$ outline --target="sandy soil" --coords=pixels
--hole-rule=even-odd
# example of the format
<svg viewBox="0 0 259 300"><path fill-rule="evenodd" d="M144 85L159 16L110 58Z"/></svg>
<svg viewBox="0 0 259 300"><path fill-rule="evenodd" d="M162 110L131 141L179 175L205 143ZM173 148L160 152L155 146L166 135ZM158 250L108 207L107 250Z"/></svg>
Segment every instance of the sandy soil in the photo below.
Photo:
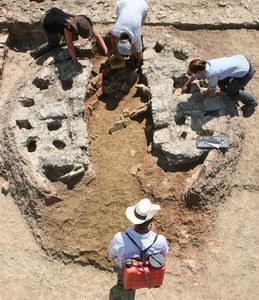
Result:
<svg viewBox="0 0 259 300"><path fill-rule="evenodd" d="M203 270L199 270L197 265L190 271L191 261L182 261L169 258L167 272L164 286L159 289L137 291L136 298L141 300L148 299L196 299L232 299L256 299L258 295L257 283L258 273L258 239L258 192L241 191L235 188L231 196L221 208L215 224L215 229L207 248L203 253L207 268ZM51 261L39 247L32 236L29 228L12 199L0 195L0 229L1 233L0 250L0 292L2 300L19 299L87 299L91 300L108 299L110 291L116 280L115 275L111 273L100 271L90 266L84 267L72 264L66 265L57 260Z"/></svg>
<svg viewBox="0 0 259 300"><path fill-rule="evenodd" d="M258 242L256 238L258 234L258 185L258 128L257 123L258 111L252 117L244 120L246 128L246 136L244 150L236 172L235 189L225 203L218 208L218 214L213 228L200 247L180 247L172 242L171 251L168 260L168 269L164 287L160 289L137 291L137 299L205 299L255 299L259 296L257 290L258 264ZM11 199L1 196L0 201L0 230L3 234L0 243L0 257L1 261L0 278L0 289L1 299L108 299L109 291L115 281L114 274L100 271L89 266L83 267L70 264L66 266L57 260L51 262L36 244L25 222ZM256 55L257 48L258 32L254 31L238 30L240 31L213 31L185 32L173 31L173 34L181 36L203 48L205 58L242 53L251 58L254 65L258 70L259 61ZM96 138L90 147L96 150L92 160L98 159L98 151L104 142L108 149L107 156L97 173L105 179L108 190L108 195L102 190L101 197L106 204L106 208L112 207L119 199L108 197L126 181L129 188L119 196L124 196L125 201L120 208L120 226L124 226L123 211L127 204L132 202L132 198L142 196L137 183L128 172L124 174L119 171L117 175L122 179L117 185L105 171L116 167L109 153L113 151L109 137L104 140ZM137 150L138 155L132 158L128 152L122 152L118 160L127 169L144 155L146 148L143 130L139 124L130 123L129 128L134 127L139 136L129 135L127 140L123 140L123 130L111 138L122 138L121 150L127 141L132 140L131 149ZM73 220L74 214L83 212L77 211L81 200L74 195L86 193L79 184L75 191L69 191L68 196L73 199L71 212L71 216L67 217L65 207L58 211L55 218L65 218ZM72 237L74 241L84 238L83 231L87 232L88 219L95 213L93 201L91 213L84 218L85 222L81 224L82 231L76 236L73 231L67 237L68 241ZM258 73L255 78L249 85L248 89L259 98ZM99 121L99 128L106 131L108 126L106 116L100 116ZM107 224L108 235L104 239L108 240L118 229L111 224ZM65 237L67 228L61 228ZM112 115L109 121L118 116ZM128 102L121 102L122 107ZM184 248L184 252L181 257L180 253ZM117 114L113 110L110 114Z"/></svg>

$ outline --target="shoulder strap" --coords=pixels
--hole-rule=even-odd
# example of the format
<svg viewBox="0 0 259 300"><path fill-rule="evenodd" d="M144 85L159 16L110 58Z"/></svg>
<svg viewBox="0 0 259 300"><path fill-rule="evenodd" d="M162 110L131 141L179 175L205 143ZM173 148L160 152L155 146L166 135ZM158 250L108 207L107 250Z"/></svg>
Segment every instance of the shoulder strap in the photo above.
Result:
<svg viewBox="0 0 259 300"><path fill-rule="evenodd" d="M146 260L146 256L145 254L147 251L148 250L153 246L156 241L158 236L156 235L158 234L156 234L154 239L151 245L145 249L143 250L139 247L132 237L126 232L126 234L128 237L134 244L139 250L140 252L143 265L145 265Z"/></svg>

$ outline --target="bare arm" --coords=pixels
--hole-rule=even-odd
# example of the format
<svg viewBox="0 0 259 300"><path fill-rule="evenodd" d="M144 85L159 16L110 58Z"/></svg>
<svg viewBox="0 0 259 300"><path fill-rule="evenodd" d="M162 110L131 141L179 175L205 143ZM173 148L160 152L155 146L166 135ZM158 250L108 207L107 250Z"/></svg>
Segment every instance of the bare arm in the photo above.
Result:
<svg viewBox="0 0 259 300"><path fill-rule="evenodd" d="M114 36L111 32L109 33L110 37L112 50L112 54L115 54L116 52L116 36Z"/></svg>
<svg viewBox="0 0 259 300"><path fill-rule="evenodd" d="M108 54L108 50L106 45L103 39L100 34L93 29L91 35L92 37L96 39L97 43L100 45L103 50L106 56Z"/></svg>
<svg viewBox="0 0 259 300"><path fill-rule="evenodd" d="M196 78L192 76L190 77L189 78L182 88L182 94L186 93L186 92L188 88L195 79Z"/></svg>
<svg viewBox="0 0 259 300"><path fill-rule="evenodd" d="M80 65L77 59L75 48L73 44L73 36L72 32L71 32L65 28L64 31L65 38L69 53L73 62L76 67L78 67Z"/></svg>

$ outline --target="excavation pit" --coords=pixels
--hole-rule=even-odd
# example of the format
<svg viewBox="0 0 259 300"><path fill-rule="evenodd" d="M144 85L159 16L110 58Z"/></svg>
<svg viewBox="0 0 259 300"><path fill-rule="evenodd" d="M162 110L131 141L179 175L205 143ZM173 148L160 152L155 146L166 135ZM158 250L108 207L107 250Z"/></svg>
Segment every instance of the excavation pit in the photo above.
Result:
<svg viewBox="0 0 259 300"><path fill-rule="evenodd" d="M21 203L21 208L25 211L37 211L40 216L38 223L40 229L33 228L40 236L39 241L50 254L61 257L65 262L76 262L111 269L111 264L105 260L108 245L114 233L125 228L127 221L124 214L126 207L143 198L148 197L160 204L162 209L156 220L158 228L175 248L175 254L185 259L190 252L203 247L203 238L200 234L208 222L202 209L194 211L193 206L203 206L208 202L208 198L215 199L224 198L230 187L220 181L234 166L226 163L233 153L196 152L193 146L194 155L189 157L189 141L194 142L198 131L209 133L212 126L208 118L201 124L196 121L199 116L215 119L219 118L210 107L212 103L204 103L208 106L205 112L199 108L194 99L178 98L180 88L187 78L183 75L186 68L185 51L165 48L155 52L152 46L151 58L145 60L140 78L132 68L122 70L110 71L106 65L104 57L95 57L90 61L86 56L81 63L85 65L82 75L72 71L72 64L64 51L55 50L54 60L49 59L35 70L29 68L25 78L21 81L22 91L27 97L22 106L33 118L33 129L41 141L38 146L36 140L31 140L27 145L28 152L33 152L33 178L25 176L28 187L37 190L39 182L44 187L32 195L34 201ZM16 141L17 157L22 158L24 154L19 148L19 142L29 135L25 130L20 130ZM179 143L186 143L187 152L172 153L171 146ZM127 126L109 135L111 127L118 121L126 122ZM177 104L183 109L184 122L176 124ZM233 136L234 161L239 150L236 144L241 138ZM69 187L66 180L79 170L79 174L74 183ZM99 72L102 63L106 68L98 78L92 77ZM62 201L42 201L42 198L54 199L57 195ZM213 177L220 183L220 191L213 183ZM16 102L21 107L20 92L16 96ZM181 232L188 232L188 237L183 241ZM16 110L12 109L9 118L15 117ZM17 52L14 57L19 62L21 53ZM216 173L218 169L226 170L224 174ZM86 108L85 123L82 117L85 109L84 100ZM27 217L33 225L33 214ZM167 132L164 136L160 136L161 131ZM35 86L32 79L38 78ZM10 128L4 128L9 135ZM204 182L209 183L207 187L203 187ZM144 87L135 87L144 83ZM30 173L25 168L23 173ZM132 174L132 167L137 171ZM230 120L227 125L232 126ZM211 163L214 167L209 169Z"/></svg>

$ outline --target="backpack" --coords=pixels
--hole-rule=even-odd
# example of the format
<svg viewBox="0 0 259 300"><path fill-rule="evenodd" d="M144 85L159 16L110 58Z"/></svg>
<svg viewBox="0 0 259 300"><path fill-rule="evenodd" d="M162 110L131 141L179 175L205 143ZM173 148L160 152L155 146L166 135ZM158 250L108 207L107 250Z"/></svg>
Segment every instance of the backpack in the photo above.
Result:
<svg viewBox="0 0 259 300"><path fill-rule="evenodd" d="M147 252L155 243L157 239L157 234L154 240L150 246L143 250L139 247L132 237L127 233L125 233L138 249L140 252L140 259L135 258L133 259L126 259L124 264L123 271L123 279L124 289L132 289L145 288L158 287L162 285L164 277L165 269L164 261L164 256L158 253L148 256Z"/></svg>

